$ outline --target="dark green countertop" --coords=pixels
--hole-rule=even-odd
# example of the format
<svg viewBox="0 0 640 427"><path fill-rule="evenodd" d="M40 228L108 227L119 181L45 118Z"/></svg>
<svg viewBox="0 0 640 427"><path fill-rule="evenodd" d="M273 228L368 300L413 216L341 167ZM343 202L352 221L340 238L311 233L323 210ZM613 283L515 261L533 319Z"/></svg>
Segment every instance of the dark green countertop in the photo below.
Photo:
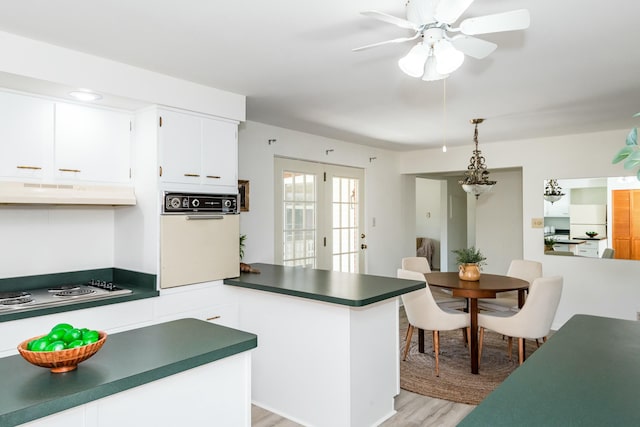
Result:
<svg viewBox="0 0 640 427"><path fill-rule="evenodd" d="M64 284L80 284L87 283L92 279L103 280L116 283L121 286L132 290L132 293L105 298L85 300L71 304L13 311L4 311L0 313L0 322L4 322L33 317L106 305L132 301L154 297L158 297L159 293L156 288L156 275L116 268L103 268L98 269L48 274L0 279L0 291L29 290Z"/></svg>
<svg viewBox="0 0 640 427"><path fill-rule="evenodd" d="M640 408L638 396L638 386L640 382L640 322L583 315L575 315L562 327L523 364L462 421L458 426L640 426Z"/></svg>
<svg viewBox="0 0 640 427"><path fill-rule="evenodd" d="M10 427L36 419L178 373L199 366L255 348L258 344L256 335L196 319L182 319L110 335L100 351L91 358L81 363L76 370L62 374L51 374L48 369L31 365L19 355L0 358L0 376L2 383L0 390L0 427Z"/></svg>
<svg viewBox="0 0 640 427"><path fill-rule="evenodd" d="M404 294L418 289L425 288L425 282L370 275L338 272L298 267L290 267L268 264L252 264L253 268L260 270L261 274L243 273L237 278L225 279L224 284L235 286L282 294L354 307L364 306Z"/></svg>

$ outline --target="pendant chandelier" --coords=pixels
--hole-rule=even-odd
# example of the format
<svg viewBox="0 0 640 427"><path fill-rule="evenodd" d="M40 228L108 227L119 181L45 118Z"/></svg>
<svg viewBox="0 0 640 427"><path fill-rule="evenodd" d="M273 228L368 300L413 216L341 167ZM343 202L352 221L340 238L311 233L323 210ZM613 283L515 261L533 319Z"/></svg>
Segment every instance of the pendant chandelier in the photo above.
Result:
<svg viewBox="0 0 640 427"><path fill-rule="evenodd" d="M480 194L490 191L496 183L496 181L489 181L489 172L485 164L485 159L478 148L478 125L485 120L481 118L471 120L471 123L475 125L474 138L475 148L466 172L464 174L463 179L459 181L464 191L475 195L477 200Z"/></svg>
<svg viewBox="0 0 640 427"><path fill-rule="evenodd" d="M562 188L558 184L556 179L550 179L545 182L545 189L543 197L547 201L551 202L552 204L560 199L566 194L562 192Z"/></svg>

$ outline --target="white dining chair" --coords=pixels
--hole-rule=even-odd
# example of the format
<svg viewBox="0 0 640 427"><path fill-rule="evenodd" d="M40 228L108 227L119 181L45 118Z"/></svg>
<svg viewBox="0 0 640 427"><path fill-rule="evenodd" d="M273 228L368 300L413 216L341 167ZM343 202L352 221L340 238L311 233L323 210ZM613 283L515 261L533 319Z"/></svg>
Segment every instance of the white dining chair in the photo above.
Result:
<svg viewBox="0 0 640 427"><path fill-rule="evenodd" d="M435 356L435 370L436 376L439 376L439 331L453 330L466 328L467 342L468 342L470 331L470 320L468 314L460 311L439 306L431 294L429 286L424 288L401 296L409 324L407 329L405 349L403 355L403 360L406 361L414 328L433 331L433 344ZM397 269L397 277L401 279L420 280L425 280L423 273L401 269Z"/></svg>
<svg viewBox="0 0 640 427"><path fill-rule="evenodd" d="M430 287L433 297L440 306L452 309L466 309L466 299L452 297L450 293L442 289L435 287ZM403 269L423 273L430 273L431 271L430 265L425 257L419 257L403 257L401 263Z"/></svg>
<svg viewBox="0 0 640 427"><path fill-rule="evenodd" d="M561 296L563 284L563 278L558 276L543 278L538 278L533 281L526 302L518 313L502 312L479 313L478 317L479 335L479 360L481 357L484 334L484 330L488 329L509 337L509 348L512 344L512 338L518 338L519 365L524 362L524 339L537 339L541 338L546 342Z"/></svg>
<svg viewBox="0 0 640 427"><path fill-rule="evenodd" d="M517 259L511 261L509 268L506 274L507 276L522 279L532 284L536 278L542 277L542 263L536 261ZM512 291L510 292L500 292L495 299L478 299L478 305L480 310L489 311L518 311L518 291Z"/></svg>

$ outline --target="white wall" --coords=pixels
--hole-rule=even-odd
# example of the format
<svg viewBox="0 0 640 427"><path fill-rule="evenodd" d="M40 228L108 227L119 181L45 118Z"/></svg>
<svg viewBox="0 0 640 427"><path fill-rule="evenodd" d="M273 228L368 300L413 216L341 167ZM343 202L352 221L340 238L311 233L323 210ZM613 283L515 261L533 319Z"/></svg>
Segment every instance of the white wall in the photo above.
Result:
<svg viewBox="0 0 640 427"><path fill-rule="evenodd" d="M503 143L482 143L481 147L489 169L522 167L522 194L523 198L521 224L523 236L523 258L542 261L545 276L558 274L564 277L563 295L553 327L558 328L574 314L583 313L627 319L636 319L636 314L640 309L640 289L638 278L640 274L640 262L635 261L591 259L572 257L543 256L543 229L531 227L531 218L543 218L543 202L542 195L544 178L577 178L619 176L625 173L621 165L611 165L611 160L617 151L623 146L628 129L595 133L570 135ZM472 146L462 147L451 147L446 154L437 149L400 153L400 172L414 174L454 171L461 170L466 166ZM511 236L504 235L483 243L483 249L493 252L508 242Z"/></svg>
<svg viewBox="0 0 640 427"><path fill-rule="evenodd" d="M109 207L30 207L4 206L0 208L0 234L2 241L0 248L0 278L5 278L109 267L113 266L114 246L113 232L114 216L114 209Z"/></svg>
<svg viewBox="0 0 640 427"><path fill-rule="evenodd" d="M481 195L476 202L475 217L475 244L487 258L487 265L483 266L483 272L498 274L505 274L512 259L522 259L523 254L522 205L522 175L519 171L498 171L491 173L491 179L498 181L491 193ZM497 240L500 244L496 245Z"/></svg>
<svg viewBox="0 0 640 427"><path fill-rule="evenodd" d="M406 235L407 226L400 218L408 212L411 219L414 215L414 209L407 210L402 204L403 194L402 179L397 171L396 153L372 148L248 121L239 127L239 179L250 180L250 211L241 213L241 234L247 235L244 261L248 263L262 262L271 263L274 259L274 155L312 161L363 168L365 172L365 234L368 247L366 269L368 273L390 276L394 276L402 257L410 255L415 249L413 226L410 235ZM414 198L416 194L409 189L405 192ZM276 139L275 143L269 144L269 139ZM325 150L334 150L327 154Z"/></svg>
<svg viewBox="0 0 640 427"><path fill-rule="evenodd" d="M440 245L442 229L441 206L441 181L432 179L416 178L416 207L415 214L416 237L426 237L432 239L434 246L433 265L430 267L440 269Z"/></svg>

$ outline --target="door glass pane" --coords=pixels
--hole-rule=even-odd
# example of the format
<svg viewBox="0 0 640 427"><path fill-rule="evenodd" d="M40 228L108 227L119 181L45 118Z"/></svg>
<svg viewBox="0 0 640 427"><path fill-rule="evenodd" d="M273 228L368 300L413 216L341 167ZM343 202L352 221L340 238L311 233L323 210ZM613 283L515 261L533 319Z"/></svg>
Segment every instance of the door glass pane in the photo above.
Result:
<svg viewBox="0 0 640 427"><path fill-rule="evenodd" d="M283 177L283 264L290 266L302 266L315 267L315 260L316 250L315 246L317 229L316 212L317 207L315 179L315 175L285 171Z"/></svg>
<svg viewBox="0 0 640 427"><path fill-rule="evenodd" d="M333 228L333 270L345 272L359 272L359 252L358 241L356 237L359 233L358 226L359 220L358 189L359 179L334 177L333 180L333 210L332 226Z"/></svg>

